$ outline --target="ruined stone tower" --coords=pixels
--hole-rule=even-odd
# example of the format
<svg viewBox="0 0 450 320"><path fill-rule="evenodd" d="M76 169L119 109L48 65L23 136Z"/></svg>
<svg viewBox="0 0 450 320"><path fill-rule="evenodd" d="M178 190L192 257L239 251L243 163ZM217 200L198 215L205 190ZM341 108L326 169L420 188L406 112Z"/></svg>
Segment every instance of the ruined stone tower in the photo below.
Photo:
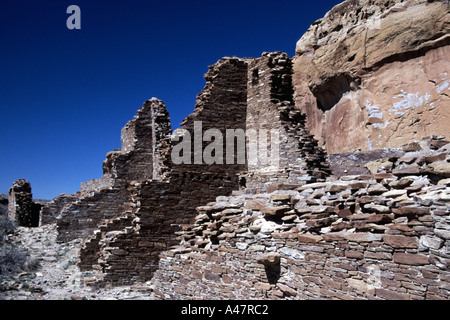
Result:
<svg viewBox="0 0 450 320"><path fill-rule="evenodd" d="M32 196L31 186L29 182L23 179L20 179L15 182L9 190L8 197L8 218L15 222L20 226L29 227L37 227L39 224L39 218L41 206L39 204L33 203Z"/></svg>

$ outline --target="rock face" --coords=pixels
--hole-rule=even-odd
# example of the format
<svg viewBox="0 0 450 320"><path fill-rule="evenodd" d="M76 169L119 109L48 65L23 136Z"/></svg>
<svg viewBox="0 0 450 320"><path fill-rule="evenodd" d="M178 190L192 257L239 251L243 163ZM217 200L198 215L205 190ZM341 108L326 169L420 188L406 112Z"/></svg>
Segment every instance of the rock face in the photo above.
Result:
<svg viewBox="0 0 450 320"><path fill-rule="evenodd" d="M15 222L20 226L29 227L36 227L39 225L40 213L41 205L34 203L32 197L31 186L29 182L23 179L20 179L15 182L9 190L8 197L8 215L9 219Z"/></svg>
<svg viewBox="0 0 450 320"><path fill-rule="evenodd" d="M448 107L450 103L450 69L450 24L448 3L444 1L411 0L405 1L386 1L350 0L337 5L322 18L315 22L297 43L293 77L296 106L307 115L308 128L325 148L329 154L357 150L367 150L399 146L409 141L432 135L448 135L450 126Z"/></svg>

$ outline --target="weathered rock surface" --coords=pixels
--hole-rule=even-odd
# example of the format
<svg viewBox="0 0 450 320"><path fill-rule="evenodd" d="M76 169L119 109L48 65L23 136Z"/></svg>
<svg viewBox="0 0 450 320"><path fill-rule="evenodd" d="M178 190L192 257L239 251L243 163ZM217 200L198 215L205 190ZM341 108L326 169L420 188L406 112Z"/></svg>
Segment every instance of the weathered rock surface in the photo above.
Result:
<svg viewBox="0 0 450 320"><path fill-rule="evenodd" d="M326 149L329 154L357 150L368 150L402 145L410 141L432 135L448 135L450 126L448 107L450 103L449 93L450 39L449 5L444 1L411 0L405 1L388 1L348 0L336 6L321 19L315 22L297 43L293 77L296 106L307 115L309 129Z"/></svg>

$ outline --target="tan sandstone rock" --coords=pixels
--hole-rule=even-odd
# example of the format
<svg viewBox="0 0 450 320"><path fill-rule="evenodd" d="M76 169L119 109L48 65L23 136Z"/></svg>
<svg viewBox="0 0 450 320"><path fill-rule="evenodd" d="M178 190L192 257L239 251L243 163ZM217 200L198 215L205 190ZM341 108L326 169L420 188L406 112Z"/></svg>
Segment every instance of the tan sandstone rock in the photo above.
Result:
<svg viewBox="0 0 450 320"><path fill-rule="evenodd" d="M330 153L400 146L413 140L434 134L439 135L448 135L450 126L449 110L450 100L450 22L447 3L439 1L411 0L401 2L397 0L387 1L350 0L337 5L322 18L315 22L297 43L293 79L296 92L296 106L307 114L308 128Z"/></svg>

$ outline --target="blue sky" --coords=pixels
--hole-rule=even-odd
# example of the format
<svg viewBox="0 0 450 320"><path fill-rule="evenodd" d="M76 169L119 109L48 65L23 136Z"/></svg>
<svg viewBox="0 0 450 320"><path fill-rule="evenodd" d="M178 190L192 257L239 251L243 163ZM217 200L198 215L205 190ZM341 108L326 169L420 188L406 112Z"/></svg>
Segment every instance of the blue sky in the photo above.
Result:
<svg viewBox="0 0 450 320"><path fill-rule="evenodd" d="M203 77L208 68L223 56L258 57L265 51L283 51L293 57L296 42L314 21L324 16L326 12L341 1L322 0L310 1L276 0L239 0L219 1L213 0L165 1L132 0L124 1L102 0L15 0L0 1L0 193L6 193L15 180L23 178L31 182L34 198L51 199L62 193L73 193L79 190L80 183L102 176L102 163L107 152L120 147L120 131L147 99L158 97L167 104L174 130L185 117L193 111L197 94L202 90L205 84ZM69 5L78 5L81 10L81 30L69 30L65 24L70 15L65 12Z"/></svg>

